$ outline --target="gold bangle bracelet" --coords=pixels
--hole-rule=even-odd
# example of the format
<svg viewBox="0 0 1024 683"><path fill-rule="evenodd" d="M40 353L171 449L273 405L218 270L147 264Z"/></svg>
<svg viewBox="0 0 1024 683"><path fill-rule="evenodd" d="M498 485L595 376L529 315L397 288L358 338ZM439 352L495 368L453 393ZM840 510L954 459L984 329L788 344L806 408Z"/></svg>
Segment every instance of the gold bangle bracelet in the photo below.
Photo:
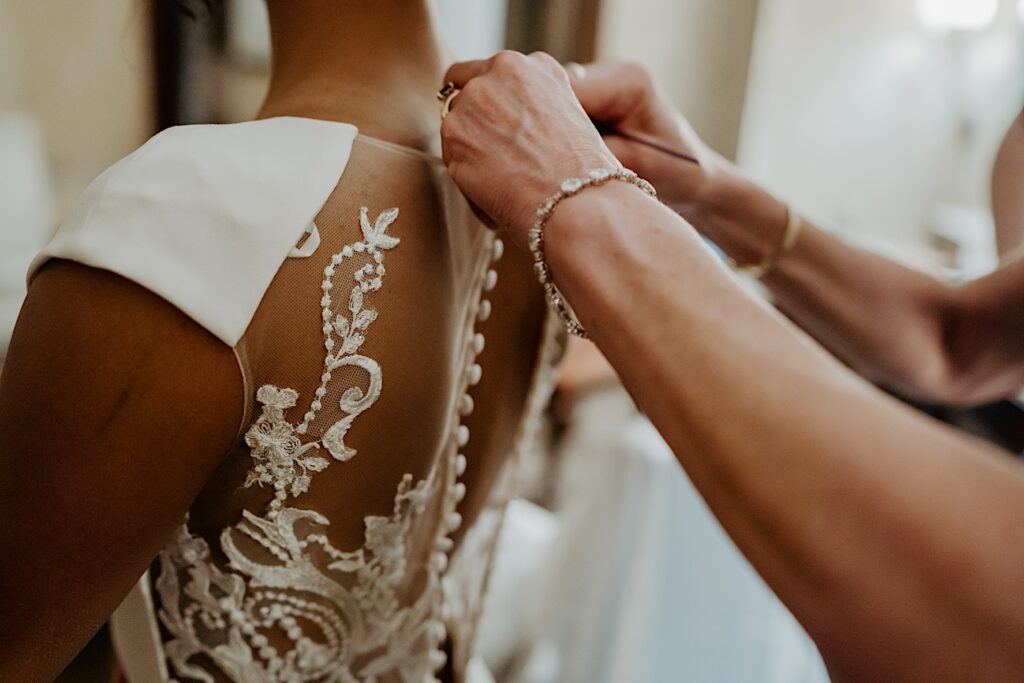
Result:
<svg viewBox="0 0 1024 683"><path fill-rule="evenodd" d="M742 266L736 265L734 261L730 262L734 270L745 274L755 279L761 279L775 268L780 260L793 249L802 231L803 225L803 218L787 204L787 224L784 235L777 246L758 263Z"/></svg>

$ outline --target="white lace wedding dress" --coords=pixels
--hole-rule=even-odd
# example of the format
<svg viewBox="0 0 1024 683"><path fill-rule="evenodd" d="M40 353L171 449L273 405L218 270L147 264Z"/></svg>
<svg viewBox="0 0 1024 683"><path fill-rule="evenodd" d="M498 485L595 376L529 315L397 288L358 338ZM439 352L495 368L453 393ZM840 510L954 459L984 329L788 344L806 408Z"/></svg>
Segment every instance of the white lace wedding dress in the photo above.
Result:
<svg viewBox="0 0 1024 683"><path fill-rule="evenodd" d="M465 678L496 535L514 476L514 453L548 395L554 327L528 277L501 260L503 244L477 222L436 158L359 135L352 125L299 118L279 118L226 126L189 126L164 132L98 178L32 269L56 257L116 272L163 297L234 350L246 388L237 442L151 570L114 617L114 631L127 673L134 683L176 680L237 681L432 682L444 666L456 680ZM189 372L185 349L181 366L169 372Z"/></svg>

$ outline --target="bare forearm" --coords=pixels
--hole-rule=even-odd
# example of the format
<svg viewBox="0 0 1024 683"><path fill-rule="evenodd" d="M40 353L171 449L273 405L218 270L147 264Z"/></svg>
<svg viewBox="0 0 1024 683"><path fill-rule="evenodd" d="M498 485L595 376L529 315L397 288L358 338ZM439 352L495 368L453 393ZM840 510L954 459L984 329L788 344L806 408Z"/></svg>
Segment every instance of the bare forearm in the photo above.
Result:
<svg viewBox="0 0 1024 683"><path fill-rule="evenodd" d="M959 364L954 357L955 347L950 344L958 316L957 298L952 290L932 277L851 245L808 225L795 248L764 280L774 295L776 306L838 357L867 379L907 396L935 401L956 402Z"/></svg>
<svg viewBox="0 0 1024 683"><path fill-rule="evenodd" d="M957 302L953 292L934 278L843 242L807 222L796 246L763 281L774 294L778 307L838 357L871 380L912 396L949 401L955 381L952 375L957 365L951 357L946 330L953 320ZM703 209L683 212L701 231L741 263L756 262L778 245L787 219L785 206L755 185L737 176L733 171L726 171L716 183L716 190Z"/></svg>
<svg viewBox="0 0 1024 683"><path fill-rule="evenodd" d="M999 675L1019 666L1015 645L1024 635L1024 621L1005 599L1022 588L1024 548L1011 520L1024 511L1024 477L980 444L955 435L899 406L850 374L772 311L744 295L686 225L666 209L644 199L631 188L610 186L566 202L548 229L548 254L556 279L641 406L655 422L732 537L817 640L827 658L841 672L854 678L935 680L940 677Z"/></svg>

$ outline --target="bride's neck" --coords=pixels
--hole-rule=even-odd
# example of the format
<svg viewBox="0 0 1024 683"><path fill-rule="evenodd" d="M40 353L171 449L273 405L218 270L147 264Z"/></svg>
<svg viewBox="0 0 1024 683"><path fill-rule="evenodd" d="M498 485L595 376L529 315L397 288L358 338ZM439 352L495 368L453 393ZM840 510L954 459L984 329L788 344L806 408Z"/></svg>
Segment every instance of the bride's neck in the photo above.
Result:
<svg viewBox="0 0 1024 683"><path fill-rule="evenodd" d="M272 79L259 117L296 115L355 123L367 134L418 147L436 134L437 104L435 97L445 70L446 53L439 37L429 0L268 0L273 50Z"/></svg>

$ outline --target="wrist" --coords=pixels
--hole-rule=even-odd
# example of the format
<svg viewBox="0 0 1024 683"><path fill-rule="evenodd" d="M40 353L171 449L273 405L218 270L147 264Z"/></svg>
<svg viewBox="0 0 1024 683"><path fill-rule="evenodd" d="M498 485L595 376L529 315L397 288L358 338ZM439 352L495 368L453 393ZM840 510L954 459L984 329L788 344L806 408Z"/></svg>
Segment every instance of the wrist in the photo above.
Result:
<svg viewBox="0 0 1024 683"><path fill-rule="evenodd" d="M523 236L523 244L528 243L528 236L538 217L537 212L548 199L560 191L563 183L568 179L582 177L592 170L599 169L613 169L621 166L613 155L597 150L588 150L584 153L578 153L548 160L543 168L537 167L537 172L514 188L518 191L517 204L518 210L517 219L509 224L509 232L516 236Z"/></svg>
<svg viewBox="0 0 1024 683"><path fill-rule="evenodd" d="M546 257L557 282L559 273L565 272L574 258L586 261L586 255L580 253L581 249L593 247L601 249L610 242L611 233L637 228L612 217L629 215L633 208L644 205L652 201L651 197L638 187L625 182L612 182L602 186L590 188L586 191L563 201L548 222L546 230Z"/></svg>
<svg viewBox="0 0 1024 683"><path fill-rule="evenodd" d="M755 195L759 188L741 175L735 166L724 160L716 160L710 167L705 165L706 181L701 192L694 203L693 209L707 217L726 218L739 207L753 203Z"/></svg>
<svg viewBox="0 0 1024 683"><path fill-rule="evenodd" d="M711 176L706 193L701 197L701 201L682 208L680 212L699 232L719 246L736 262L744 265L761 261L783 239L789 218L789 210L786 204L743 176L733 166L729 165L716 170Z"/></svg>
<svg viewBox="0 0 1024 683"><path fill-rule="evenodd" d="M587 338L589 335L576 316L555 283L546 256L546 230L557 209L568 200L588 191L603 187L612 183L623 183L638 189L645 195L651 197L656 196L656 192L651 184L632 171L621 168L598 168L590 171L583 176L566 179L561 184L558 192L548 198L536 212L537 220L528 233L529 238L528 243L534 262L534 269L553 309L565 325L568 332L576 336Z"/></svg>

